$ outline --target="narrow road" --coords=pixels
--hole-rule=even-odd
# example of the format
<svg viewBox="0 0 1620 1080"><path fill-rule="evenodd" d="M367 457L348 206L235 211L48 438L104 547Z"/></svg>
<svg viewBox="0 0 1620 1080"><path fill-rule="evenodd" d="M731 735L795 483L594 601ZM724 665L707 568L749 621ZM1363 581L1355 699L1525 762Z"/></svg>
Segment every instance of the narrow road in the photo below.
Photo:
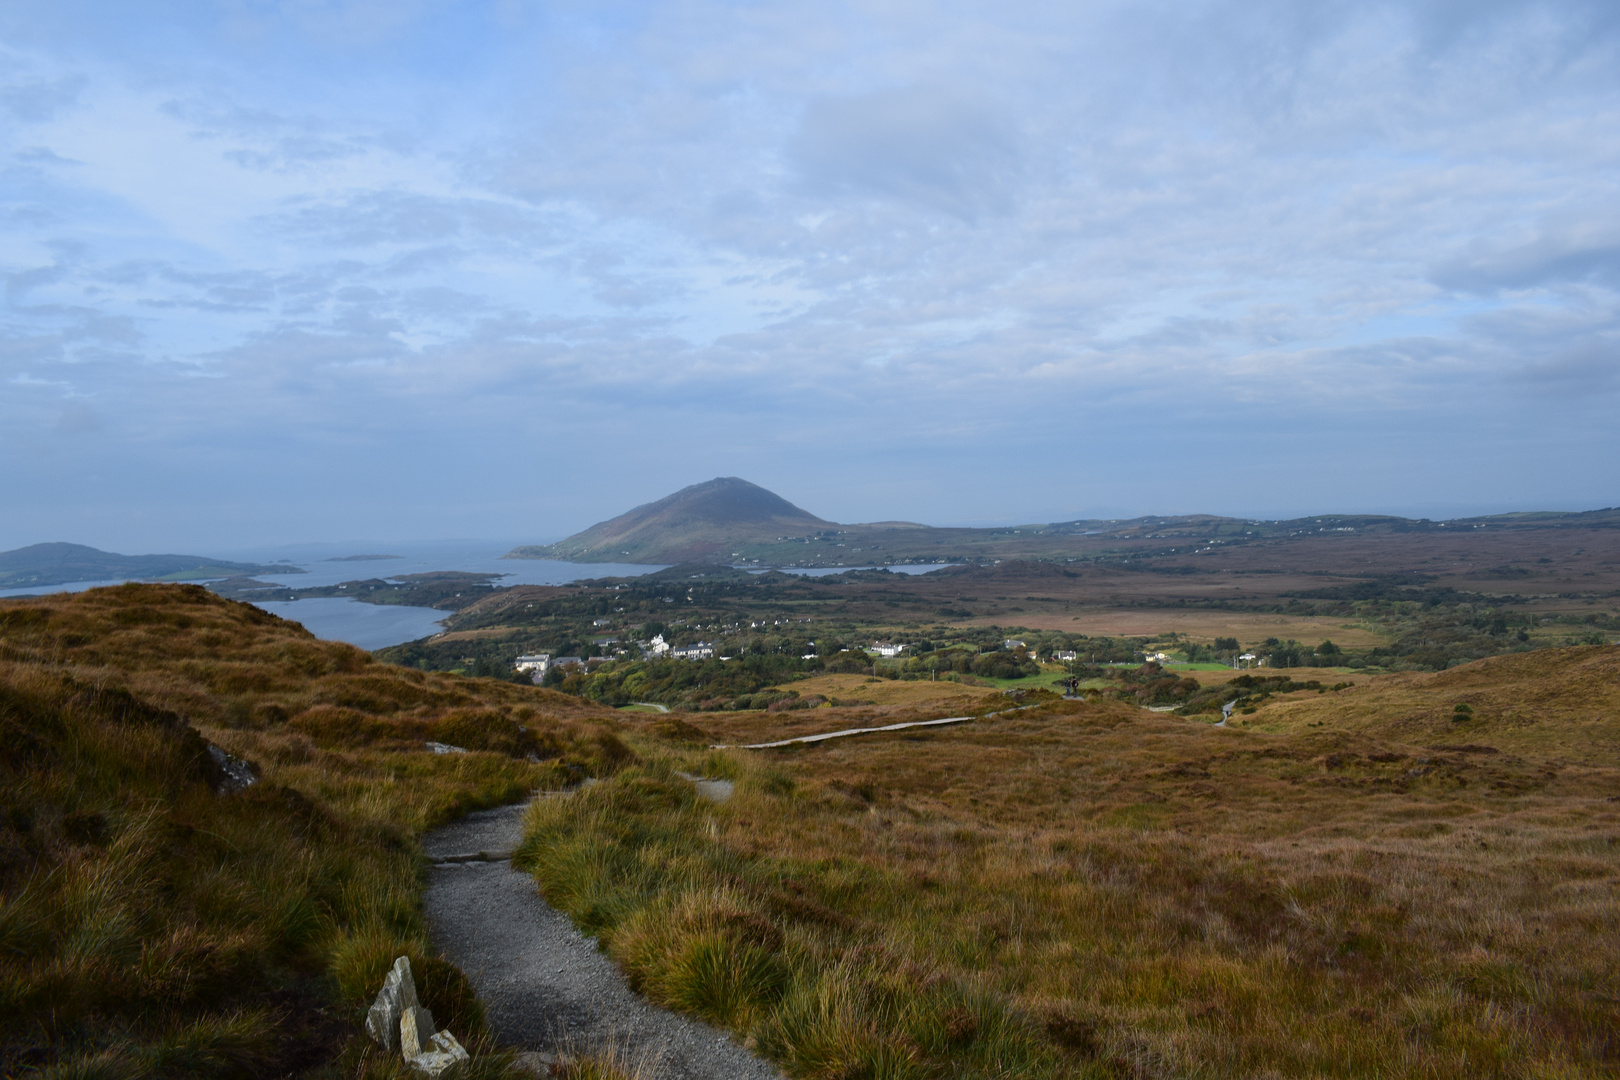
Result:
<svg viewBox="0 0 1620 1080"><path fill-rule="evenodd" d="M435 944L473 983L498 1042L527 1051L585 1053L614 1049L631 1062L650 1065L644 1074L662 1080L780 1080L781 1074L717 1029L656 1007L632 992L613 962L542 898L532 877L513 870L503 858L522 840L523 804L471 814L425 836L423 848L436 862L430 871L425 899L426 914ZM473 859L438 861L471 854Z"/></svg>

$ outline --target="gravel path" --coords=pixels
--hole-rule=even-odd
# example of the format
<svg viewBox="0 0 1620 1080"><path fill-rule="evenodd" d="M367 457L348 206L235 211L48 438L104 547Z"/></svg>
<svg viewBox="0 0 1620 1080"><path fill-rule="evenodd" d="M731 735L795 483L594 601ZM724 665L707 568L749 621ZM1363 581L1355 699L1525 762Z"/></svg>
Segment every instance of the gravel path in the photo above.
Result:
<svg viewBox="0 0 1620 1080"><path fill-rule="evenodd" d="M473 982L497 1039L503 1044L546 1055L617 1050L622 1058L645 1066L643 1075L661 1080L781 1080L778 1070L733 1042L723 1031L658 1008L630 991L617 967L561 913L544 902L531 876L512 870L508 862L475 860L434 864L428 879L425 907L434 942ZM522 838L523 804L471 814L424 837L424 849L433 859L484 852L496 857L510 852Z"/></svg>

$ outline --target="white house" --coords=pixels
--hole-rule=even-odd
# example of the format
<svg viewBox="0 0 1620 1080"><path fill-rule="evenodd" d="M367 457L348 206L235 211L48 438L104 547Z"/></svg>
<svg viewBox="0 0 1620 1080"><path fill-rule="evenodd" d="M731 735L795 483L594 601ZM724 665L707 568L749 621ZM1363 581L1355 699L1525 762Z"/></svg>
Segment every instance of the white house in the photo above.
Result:
<svg viewBox="0 0 1620 1080"><path fill-rule="evenodd" d="M1060 651L1053 652L1053 659L1058 662L1065 663L1077 661L1078 655L1076 651Z"/></svg>
<svg viewBox="0 0 1620 1080"><path fill-rule="evenodd" d="M1026 643L1022 640L1016 639L1004 639L1003 648L1008 651L1025 647Z"/></svg>
<svg viewBox="0 0 1620 1080"><path fill-rule="evenodd" d="M518 657L518 670L530 672L532 682L538 685L549 670L571 664L584 668L585 662L579 657L562 657L552 658L546 654Z"/></svg>
<svg viewBox="0 0 1620 1080"><path fill-rule="evenodd" d="M870 651L879 657L888 658L898 657L908 646L904 644L895 644L887 642L875 642Z"/></svg>
<svg viewBox="0 0 1620 1080"><path fill-rule="evenodd" d="M1172 658L1169 654L1161 651L1146 654L1145 658L1145 662L1156 662L1161 664L1171 662Z"/></svg>
<svg viewBox="0 0 1620 1080"><path fill-rule="evenodd" d="M593 619L593 627L611 626L612 622L612 619L607 617Z"/></svg>
<svg viewBox="0 0 1620 1080"><path fill-rule="evenodd" d="M671 656L677 659L694 660L713 658L714 650L712 644L699 642L688 646L671 649Z"/></svg>
<svg viewBox="0 0 1620 1080"><path fill-rule="evenodd" d="M654 657L667 655L670 651L670 646L665 640L662 633L654 637L647 647L647 654Z"/></svg>

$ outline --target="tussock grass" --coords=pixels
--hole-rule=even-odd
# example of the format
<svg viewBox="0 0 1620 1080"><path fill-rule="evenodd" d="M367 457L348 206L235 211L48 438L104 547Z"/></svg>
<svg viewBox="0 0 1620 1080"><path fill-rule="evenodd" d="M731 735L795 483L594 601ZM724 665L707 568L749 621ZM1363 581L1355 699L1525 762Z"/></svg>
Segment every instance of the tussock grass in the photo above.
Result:
<svg viewBox="0 0 1620 1080"><path fill-rule="evenodd" d="M653 1000L732 1029L801 1076L923 1076L952 1059L992 1073L1058 1063L1061 1057L1039 1036L1039 1029L1007 1004L864 931L861 921L824 902L817 889L772 860L749 859L718 840L720 824L713 805L696 799L690 784L672 775L673 758L653 760L570 799L536 803L515 861L540 879L548 899L604 940L637 989ZM703 765L726 759L728 771L760 799L782 799L785 780L746 761L711 754ZM833 876L847 889L869 873L850 864Z"/></svg>
<svg viewBox="0 0 1620 1080"><path fill-rule="evenodd" d="M1620 1075L1620 891L1620 648L1581 648L1489 660L1436 675L1400 676L1336 695L1296 694L1261 707L1247 728L1225 729L1116 704L1063 703L962 728L763 754L702 752L652 738L637 746L643 760L576 797L536 805L519 857L551 899L595 935L649 997L731 1028L799 1076L1260 1076L1591 1077ZM674 770L733 778L737 793L723 806L700 800ZM1454 720L1457 699L1472 703L1468 720Z"/></svg>
<svg viewBox="0 0 1620 1080"><path fill-rule="evenodd" d="M438 1020L482 1054L474 1075L500 1076L510 1061L490 1047L470 984L432 950L421 915L420 831L472 809L506 802L585 773L606 775L634 755L576 703L541 690L391 668L346 645L316 641L300 627L193 587L135 585L0 603L0 904L0 1075L66 1077L402 1076L398 1062L372 1052L358 1029L366 1005L396 956L410 956L421 996ZM257 764L261 780L244 791L221 795L209 741ZM424 750L424 740L452 741L475 752L440 756Z"/></svg>

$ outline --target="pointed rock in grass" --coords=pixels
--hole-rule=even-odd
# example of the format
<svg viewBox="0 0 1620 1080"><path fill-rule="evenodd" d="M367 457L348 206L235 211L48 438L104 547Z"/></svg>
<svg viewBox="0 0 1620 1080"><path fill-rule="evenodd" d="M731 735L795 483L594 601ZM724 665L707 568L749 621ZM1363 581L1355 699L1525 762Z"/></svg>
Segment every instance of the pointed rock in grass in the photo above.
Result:
<svg viewBox="0 0 1620 1080"><path fill-rule="evenodd" d="M367 1016L366 1029L374 1041L391 1051L400 1050L400 1031L401 1019L406 1009L418 1007L419 1003L408 958L403 956L397 958Z"/></svg>

